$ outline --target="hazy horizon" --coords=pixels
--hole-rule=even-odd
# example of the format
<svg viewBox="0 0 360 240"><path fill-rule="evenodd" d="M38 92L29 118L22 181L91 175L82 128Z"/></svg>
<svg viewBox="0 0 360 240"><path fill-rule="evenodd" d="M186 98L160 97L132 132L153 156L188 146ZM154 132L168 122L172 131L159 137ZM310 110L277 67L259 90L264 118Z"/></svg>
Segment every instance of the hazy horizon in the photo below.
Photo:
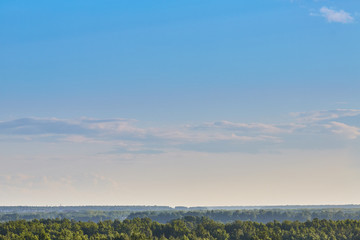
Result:
<svg viewBox="0 0 360 240"><path fill-rule="evenodd" d="M360 1L351 0L343 1L331 0L211 1L114 1L18 1L2 0L0 7L0 206L39 205L118 205L219 206L319 205L360 204L360 194L358 187L360 180L360 108L359 25Z"/></svg>
<svg viewBox="0 0 360 240"><path fill-rule="evenodd" d="M326 209L330 209L340 207L338 208L344 209L352 207L360 208L360 204L333 204L311 205L239 205L241 206L233 205L224 205L226 206L218 205L220 206L204 205L200 206L196 205L192 206L174 205L173 206L167 205L149 205L143 204L141 205L1 205L0 207L9 208L27 207L42 208L60 208L83 207L167 207L171 209L180 211L182 210L178 210L182 208L187 208L191 210L198 208L208 208L208 210L213 210L214 207L217 210L228 210L230 211L234 209L254 210L261 209L267 209L271 210L278 209L293 209L290 207L294 207L294 209L307 209L306 207L313 209L320 210L323 206L325 210ZM164 211L162 210L150 210L153 211Z"/></svg>

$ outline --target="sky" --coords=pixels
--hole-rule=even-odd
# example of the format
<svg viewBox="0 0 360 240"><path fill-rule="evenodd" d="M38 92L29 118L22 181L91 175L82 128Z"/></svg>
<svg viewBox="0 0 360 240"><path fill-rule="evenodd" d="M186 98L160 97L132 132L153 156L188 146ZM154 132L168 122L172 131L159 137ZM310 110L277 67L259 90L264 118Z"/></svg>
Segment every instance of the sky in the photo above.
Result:
<svg viewBox="0 0 360 240"><path fill-rule="evenodd" d="M236 0L128 1L105 0L49 1L1 0L0 8L0 205L156 205L183 206L333 204L360 204L358 185L360 181L360 69L359 65L360 47L360 2L356 0L268 0L240 1Z"/></svg>

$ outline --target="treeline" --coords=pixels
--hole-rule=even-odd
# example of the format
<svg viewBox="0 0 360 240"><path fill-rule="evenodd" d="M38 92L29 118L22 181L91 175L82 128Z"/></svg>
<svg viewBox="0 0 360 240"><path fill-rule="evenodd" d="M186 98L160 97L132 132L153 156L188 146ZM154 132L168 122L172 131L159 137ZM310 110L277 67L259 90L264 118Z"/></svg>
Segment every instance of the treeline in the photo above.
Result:
<svg viewBox="0 0 360 240"><path fill-rule="evenodd" d="M116 221L109 220L96 223L92 222L78 222L65 219L27 221L23 220L0 223L0 240L47 240L51 239L66 240L72 239L79 240L150 240L165 239L196 240L273 240L321 240L325 239L334 240L360 240L360 221L352 220L341 220L337 221L329 220L321 220L315 219L311 221L302 222L296 221L295 222L287 221L282 222L276 221L270 222L266 224L247 221L237 221L225 224L217 222L208 218L188 216L182 219L170 221L170 223L162 224L147 218L142 219L138 218L132 220Z"/></svg>
<svg viewBox="0 0 360 240"><path fill-rule="evenodd" d="M0 222L20 220L47 219L68 219L78 221L90 221L97 222L107 220L121 220L139 218L149 218L160 223L167 223L173 220L183 218L187 216L202 217L206 217L219 222L227 223L239 220L244 221L250 221L264 223L271 222L275 220L281 222L286 220L303 222L314 219L343 220L347 219L360 220L360 209L355 209L295 209L291 210L217 210L205 211L201 210L195 211L144 211L140 212L118 211L79 211L57 212L41 212L9 213L0 213Z"/></svg>
<svg viewBox="0 0 360 240"><path fill-rule="evenodd" d="M0 213L26 213L43 212L41 213L48 212L75 212L96 211L124 211L128 212L139 211L161 211L172 210L173 208L166 206L0 206Z"/></svg>
<svg viewBox="0 0 360 240"><path fill-rule="evenodd" d="M244 221L250 221L264 223L271 222L275 220L280 221L290 220L291 221L299 221L303 222L314 219L343 220L349 219L356 220L360 220L360 210L358 209L317 209L313 209L309 210L242 210L230 211L224 210L202 211L157 211L135 212L130 213L127 219L142 218L148 218L161 223L166 223L172 220L182 218L186 216L205 217L221 222L226 223L239 220Z"/></svg>
<svg viewBox="0 0 360 240"><path fill-rule="evenodd" d="M177 206L173 207L165 206L132 205L126 206L94 206L88 205L90 206L0 206L0 213L23 213L46 212L67 212L94 211L125 211L129 212L142 211L186 211L209 210L275 210L290 210L297 209L295 210L308 209L356 209L360 210L360 205L289 205L281 206L283 205L275 206L218 206L196 207Z"/></svg>
<svg viewBox="0 0 360 240"><path fill-rule="evenodd" d="M97 222L107 220L125 220L129 216L130 212L124 211L71 211L67 212L36 212L14 213L0 213L0 222L23 220L46 219L68 219L78 221L90 221Z"/></svg>

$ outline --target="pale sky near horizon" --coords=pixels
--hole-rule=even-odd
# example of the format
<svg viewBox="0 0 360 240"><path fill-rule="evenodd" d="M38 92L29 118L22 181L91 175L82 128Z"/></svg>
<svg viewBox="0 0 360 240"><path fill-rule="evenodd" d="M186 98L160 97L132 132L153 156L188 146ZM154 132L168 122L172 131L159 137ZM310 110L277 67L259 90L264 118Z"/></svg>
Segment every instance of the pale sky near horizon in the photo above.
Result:
<svg viewBox="0 0 360 240"><path fill-rule="evenodd" d="M68 1L18 1L2 0L0 7L0 205L168 205L172 206L334 204L360 204L360 194L358 187L360 180L360 60L360 0L287 0L217 1L213 0L155 1L98 1L90 0Z"/></svg>

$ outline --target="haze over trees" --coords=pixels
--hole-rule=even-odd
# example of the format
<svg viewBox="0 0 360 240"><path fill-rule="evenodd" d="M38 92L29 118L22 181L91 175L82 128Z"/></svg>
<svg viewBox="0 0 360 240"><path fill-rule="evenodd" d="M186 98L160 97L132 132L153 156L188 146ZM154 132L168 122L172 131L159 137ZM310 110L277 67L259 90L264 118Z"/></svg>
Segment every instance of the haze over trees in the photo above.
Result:
<svg viewBox="0 0 360 240"><path fill-rule="evenodd" d="M304 206L300 207L294 206L290 207L288 206L273 208L264 207L260 209L244 209L244 207L191 207L193 208L179 207L173 208L165 206L88 206L66 207L0 207L0 222L20 220L47 219L68 219L78 221L89 221L98 222L106 220L121 220L139 218L147 218L160 223L167 223L173 220L183 218L188 216L197 217L206 217L210 219L224 223L227 223L239 220L244 221L252 221L262 223L266 223L274 221L283 221L287 220L304 222L312 219L343 220L349 219L356 220L360 220L360 208L356 205L342 206Z"/></svg>

